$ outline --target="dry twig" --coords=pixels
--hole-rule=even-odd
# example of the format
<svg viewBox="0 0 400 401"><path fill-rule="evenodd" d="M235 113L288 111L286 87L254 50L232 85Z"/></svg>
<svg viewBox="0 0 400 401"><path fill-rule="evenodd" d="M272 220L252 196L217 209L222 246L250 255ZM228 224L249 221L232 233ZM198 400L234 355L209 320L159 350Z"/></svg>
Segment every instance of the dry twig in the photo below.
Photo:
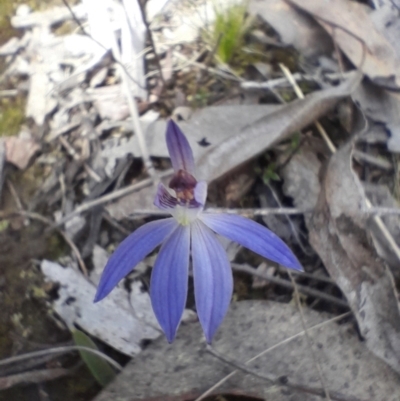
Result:
<svg viewBox="0 0 400 401"><path fill-rule="evenodd" d="M269 281L280 286L290 289L294 289L293 283L281 278L277 277L261 272L260 272L255 269L248 266L232 263L232 267L235 271L244 272L252 275ZM316 298L321 299L347 309L349 308L347 301L340 299L320 291L297 284L298 290L302 293Z"/></svg>
<svg viewBox="0 0 400 401"><path fill-rule="evenodd" d="M74 371L70 369L60 368L53 368L49 369L35 370L16 374L2 377L0 377L0 390L5 390L14 386L22 384L35 384L57 379L72 373Z"/></svg>
<svg viewBox="0 0 400 401"><path fill-rule="evenodd" d="M31 352L24 354L11 357L0 360L0 366L12 364L29 359L41 357L45 355L54 354L61 354L68 353L74 351L83 351L91 353L100 357L107 361L111 365L119 371L123 369L118 363L107 355L100 351L89 347L74 345L66 346L58 347L37 351Z"/></svg>

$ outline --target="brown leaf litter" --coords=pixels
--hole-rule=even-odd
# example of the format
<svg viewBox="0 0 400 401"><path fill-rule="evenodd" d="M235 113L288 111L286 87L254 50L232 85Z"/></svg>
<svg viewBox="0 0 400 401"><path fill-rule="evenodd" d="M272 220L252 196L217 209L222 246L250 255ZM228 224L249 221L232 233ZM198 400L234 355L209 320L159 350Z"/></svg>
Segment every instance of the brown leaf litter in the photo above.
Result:
<svg viewBox="0 0 400 401"><path fill-rule="evenodd" d="M400 373L400 312L397 292L394 285L393 275L383 261L379 257L372 243L371 235L368 231L368 219L363 211L366 207L365 195L359 180L353 171L351 165L352 144L349 143L332 156L327 168L315 212L309 226L310 231L309 235L311 244L320 256L329 273L339 286L345 295L357 319L361 334L365 339L368 347L372 352L384 360L396 371Z"/></svg>
<svg viewBox="0 0 400 401"><path fill-rule="evenodd" d="M321 386L304 333L299 312L294 305L261 301L245 301L233 303L212 346L213 350L249 369L251 373L239 371L212 390L212 394L237 392L247 394L270 401L321 401L320 397L309 392L308 386L321 390ZM125 369L108 388L97 397L94 401L104 401L117 398L121 401L144 401L150 399L179 399L180 395L191 393L199 396L235 370L236 366L220 361L207 351L200 328L195 324L185 324L181 328L173 345L168 344L164 338L157 340L127 365ZM304 316L309 335L317 347L328 392L332 400L351 401L397 401L398 377L389 367L367 350L359 340L351 324L323 324L330 316L304 308ZM264 354L251 363L243 364L260 353ZM270 382L280 377L280 382Z"/></svg>
<svg viewBox="0 0 400 401"><path fill-rule="evenodd" d="M291 4L312 15L324 28L332 37L334 41L344 53L352 62L354 66L360 68L364 74L368 76L371 80L381 85L395 89L400 87L400 58L390 43L380 31L376 27L368 14L366 6L357 2L342 0L328 0L321 2L317 2L313 0L286 0Z"/></svg>

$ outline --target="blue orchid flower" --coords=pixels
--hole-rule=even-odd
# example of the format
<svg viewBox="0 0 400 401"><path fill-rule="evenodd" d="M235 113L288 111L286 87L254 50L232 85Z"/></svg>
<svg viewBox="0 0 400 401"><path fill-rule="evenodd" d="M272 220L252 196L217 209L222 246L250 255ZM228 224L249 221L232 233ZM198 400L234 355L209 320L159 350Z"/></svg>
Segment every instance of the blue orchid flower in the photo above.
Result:
<svg viewBox="0 0 400 401"><path fill-rule="evenodd" d="M225 251L215 234L226 237L255 252L262 256L289 268L302 271L300 263L285 243L267 228L251 220L237 215L217 213L209 213L203 210L207 195L207 182L196 180L193 154L187 139L174 121L170 120L167 127L166 140L174 172L168 188L159 184L154 203L158 208L170 212L173 217L150 222L142 226L124 240L111 256L103 272L95 298L95 303L106 297L119 282L134 269L136 265L158 246L162 245L152 271L150 286L150 296L155 315L169 342L174 340L185 306L187 297L190 256L192 261L195 297L197 313L207 341L209 344L228 310L233 290L233 279L230 264Z"/></svg>

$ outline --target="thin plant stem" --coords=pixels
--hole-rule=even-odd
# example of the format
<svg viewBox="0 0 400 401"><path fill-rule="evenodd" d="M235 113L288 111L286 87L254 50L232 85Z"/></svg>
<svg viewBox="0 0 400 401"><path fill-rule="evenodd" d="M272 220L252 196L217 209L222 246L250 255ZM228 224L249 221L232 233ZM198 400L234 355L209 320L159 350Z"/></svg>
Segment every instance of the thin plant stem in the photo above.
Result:
<svg viewBox="0 0 400 401"><path fill-rule="evenodd" d="M68 353L72 351L83 351L91 353L100 357L107 361L107 362L120 372L123 368L120 364L102 352L88 347L82 346L72 345L70 346L66 346L58 347L42 350L31 352L24 354L11 357L0 360L0 366L2 366L15 363L29 359L35 358L51 354L61 354Z"/></svg>

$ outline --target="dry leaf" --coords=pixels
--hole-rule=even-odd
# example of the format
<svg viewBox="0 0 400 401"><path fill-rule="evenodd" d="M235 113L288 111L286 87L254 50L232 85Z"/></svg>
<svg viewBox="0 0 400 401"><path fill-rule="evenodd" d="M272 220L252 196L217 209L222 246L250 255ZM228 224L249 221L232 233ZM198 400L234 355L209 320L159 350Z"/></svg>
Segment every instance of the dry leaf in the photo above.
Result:
<svg viewBox="0 0 400 401"><path fill-rule="evenodd" d="M24 137L18 137L14 136L10 137L4 138L4 143L6 151L6 161L13 164L22 170L26 168L30 162L32 156L41 148L33 139Z"/></svg>
<svg viewBox="0 0 400 401"><path fill-rule="evenodd" d="M249 13L258 15L271 26L279 35L283 43L295 47L300 53L306 57L317 57L324 54L330 54L333 49L332 41L327 33L310 17L287 4L284 0L252 0L249 4Z"/></svg>
<svg viewBox="0 0 400 401"><path fill-rule="evenodd" d="M148 186L136 192L129 194L106 206L107 211L111 217L117 220L121 220L127 218L131 215L137 210L148 210L155 213L160 211L154 204L154 199L156 192L156 188L153 186Z"/></svg>
<svg viewBox="0 0 400 401"><path fill-rule="evenodd" d="M193 393L192 397L184 399L192 400L235 369L231 366L223 363L205 351L205 344L199 323L181 325L175 343L169 345L165 339L161 338L149 346L126 366L124 370L109 387L96 397L94 401L106 401L118 399L118 401L161 400L177 399L178 395ZM316 345L315 349L317 357L321 363L327 390L341 392L344 396L341 400L352 400L356 399L366 401L398 401L398 376L386 365L367 350L364 344L360 341L351 324L339 325L333 323L309 332ZM231 358L242 363L291 336L303 331L299 310L293 305L261 301L247 301L232 304L230 309L213 343L213 348ZM282 376L291 381L317 387L321 386L306 338L302 336L275 349L248 366L260 375ZM320 397L279 386L272 386L267 381L239 371L235 376L216 389L216 393L236 392L249 394L270 401L321 401ZM331 317L305 308L304 312L307 328L322 322ZM331 392L331 400L338 399Z"/></svg>
<svg viewBox="0 0 400 401"><path fill-rule="evenodd" d="M238 126L250 124L256 120L268 115L279 108L279 106L273 105L236 105L232 106L213 106L194 112L188 121L179 121L179 125L187 137L194 153L195 160L197 160L203 155L207 153L209 148L221 142L226 142L230 137L238 132ZM146 187L139 191L128 195L107 206L107 210L112 217L118 220L125 218L136 210L145 209L159 210L153 204L155 192L154 187ZM145 130L145 137L148 150L151 155L157 157L169 157L165 140L166 124L166 120L157 120L159 121L150 122ZM140 150L136 135L132 139L133 144L132 151L133 154L140 154ZM167 183L169 179L165 177L164 181ZM209 145L203 146L204 142Z"/></svg>
<svg viewBox="0 0 400 401"><path fill-rule="evenodd" d="M22 39L15 37L10 38L6 43L1 46L0 47L0 56L5 56L14 55L26 44L26 36L30 33L26 34L25 35Z"/></svg>
<svg viewBox="0 0 400 401"><path fill-rule="evenodd" d="M129 116L129 110L125 94L121 85L110 85L108 86L100 87L91 89L88 93L93 98L94 104L99 114L102 119L123 120Z"/></svg>
<svg viewBox="0 0 400 401"><path fill-rule="evenodd" d="M368 222L378 254L387 262L396 280L400 280L400 276L399 261L397 255L389 245L387 239L382 235L382 231L378 228L374 219L370 219ZM364 183L365 192L372 205L396 209L399 208L399 204L393 197L387 187L382 185L366 184ZM397 244L400 244L400 215L387 215L381 217L383 222Z"/></svg>
<svg viewBox="0 0 400 401"><path fill-rule="evenodd" d="M287 165L282 170L283 182L283 190L286 195L292 197L297 208L305 210L309 209L312 210L316 205L321 188L319 180L319 172L321 168L321 163L317 156L314 148L308 145L305 145L300 148L298 152L292 157ZM312 216L309 214L305 214L304 217L307 223Z"/></svg>
<svg viewBox="0 0 400 401"><path fill-rule="evenodd" d="M359 104L364 114L376 123L384 124L385 127L390 134L390 137L387 142L388 149L393 152L400 152L400 96L398 93L386 90L375 85L369 82L364 82L356 90L353 95L354 100Z"/></svg>
<svg viewBox="0 0 400 401"><path fill-rule="evenodd" d="M274 112L247 125L243 122L238 124L234 129L230 138L209 148L197 163L198 178L210 181L222 176L238 166L263 152L278 142L289 137L294 131L299 130L310 124L322 116L341 99L349 95L356 82L357 78L354 74L350 79L346 81L339 86L315 92L301 99L280 107Z"/></svg>
<svg viewBox="0 0 400 401"><path fill-rule="evenodd" d="M53 96L51 96L54 86L44 65L47 60L42 61L34 60L31 64L32 73L30 79L30 85L26 108L26 116L34 119L35 123L39 126L43 125L47 114L53 110L56 106L57 102Z"/></svg>
<svg viewBox="0 0 400 401"><path fill-rule="evenodd" d="M400 57L400 44L398 39L400 35L400 17L393 0L390 0L385 4L371 12L370 16L377 29L383 34L390 43L396 52L398 57Z"/></svg>
<svg viewBox="0 0 400 401"><path fill-rule="evenodd" d="M285 242L290 243L294 240L298 239L299 225L291 216L270 214L260 217L266 226ZM282 207L281 198L274 185L270 183L267 185L258 185L257 190L258 198L261 208L277 208Z"/></svg>
<svg viewBox="0 0 400 401"><path fill-rule="evenodd" d="M398 372L400 372L400 314L397 294L392 274L383 261L378 257L367 229L367 222L366 215L361 211L365 205L365 195L358 179L351 167L352 146L349 144L333 155L328 166L322 189L314 215L309 225L310 233L310 242L321 258L330 274L344 293L357 319L361 334L365 339L368 348Z"/></svg>
<svg viewBox="0 0 400 401"><path fill-rule="evenodd" d="M18 29L27 28L31 28L35 26L51 26L55 24L59 24L66 20L71 20L75 17L82 20L85 14L85 10L82 4L78 4L80 5L71 6L73 14L72 15L70 10L63 6L57 7L53 7L48 10L30 13L22 13L18 14L11 18L11 23L13 27Z"/></svg>
<svg viewBox="0 0 400 401"><path fill-rule="evenodd" d="M227 173L241 164L263 152L276 143L290 136L293 132L310 124L324 114L342 98L349 95L358 78L354 75L339 86L316 92L302 100L298 100L284 106L260 106L221 106L209 107L193 114L189 121L179 121L179 126L186 135L193 151L197 167L197 178L211 181ZM112 218L120 219L125 218L136 210L153 208L154 188L147 187L139 191L128 195L106 207ZM146 140L151 156L168 157L165 141L166 122L162 119L150 125L146 132ZM201 146L205 139L209 146Z"/></svg>
<svg viewBox="0 0 400 401"><path fill-rule="evenodd" d="M122 353L131 356L138 354L141 350L141 341L157 338L161 333L133 315L126 291L120 288L115 288L109 296L100 303L93 304L96 287L79 272L70 267L64 267L56 263L45 260L40 264L47 281L59 283L58 299L54 301L54 308L57 313L69 326L76 324L90 334L96 337Z"/></svg>
<svg viewBox="0 0 400 401"><path fill-rule="evenodd" d="M257 120L266 116L279 109L280 106L274 105L225 105L223 106L212 106L193 112L187 121L179 121L178 124L187 137L193 151L195 160L200 159L213 146L221 142L226 141L237 133L239 128L248 125ZM165 139L167 120L158 120L148 125L146 132L146 143L151 155L157 157L169 157ZM140 151L137 144L138 150L136 154Z"/></svg>
<svg viewBox="0 0 400 401"><path fill-rule="evenodd" d="M136 98L147 99L147 94L145 74L144 57L141 56L145 47L145 40L147 32L143 19L139 1L123 0L122 3L124 11L121 21L121 36L120 40L121 46L121 61L129 73L132 79L128 81L131 92ZM97 10L94 8L90 8L87 13L93 13L93 17L97 15ZM111 30L108 34L113 35L115 31ZM99 3L95 0L93 4Z"/></svg>
<svg viewBox="0 0 400 401"><path fill-rule="evenodd" d="M367 11L366 6L355 1L341 0L327 0L323 1L307 0L285 0L310 14L325 28L328 33L332 35L333 39L355 66L360 68L371 80L384 86L398 89L400 86L400 60L398 56L388 40L379 32ZM365 60L361 66L363 58L364 48L365 46Z"/></svg>

